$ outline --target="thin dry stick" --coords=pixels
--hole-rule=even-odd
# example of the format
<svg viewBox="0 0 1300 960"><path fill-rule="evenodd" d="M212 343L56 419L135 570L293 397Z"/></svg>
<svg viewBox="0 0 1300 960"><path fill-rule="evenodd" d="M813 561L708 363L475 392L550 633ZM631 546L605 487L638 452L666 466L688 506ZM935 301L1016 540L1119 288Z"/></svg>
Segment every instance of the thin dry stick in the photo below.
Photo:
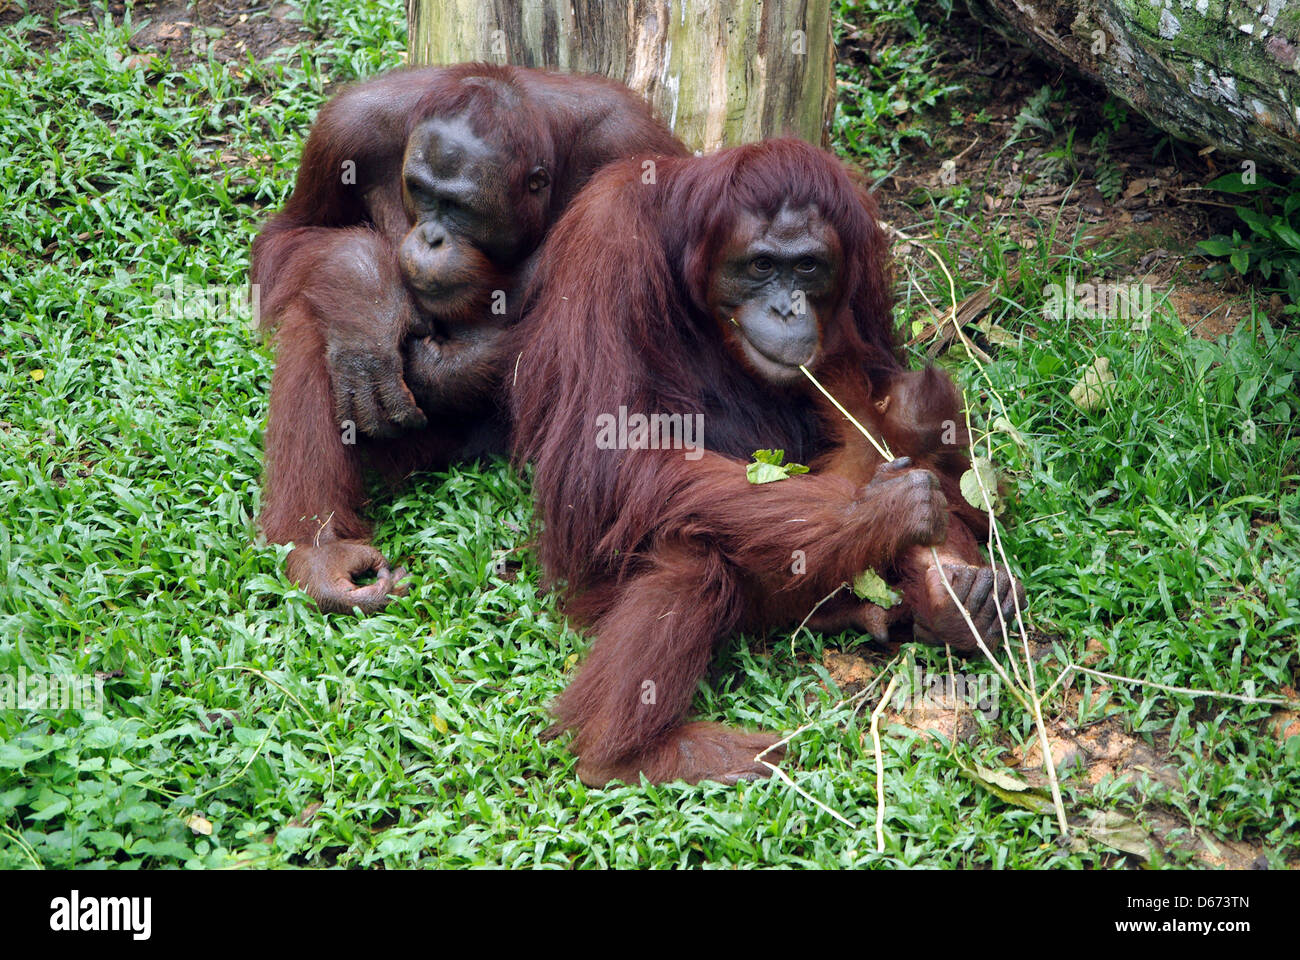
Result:
<svg viewBox="0 0 1300 960"><path fill-rule="evenodd" d="M892 660L887 663L879 675L874 679L862 690L842 699L828 710L820 717L802 725L783 738L770 745L754 758L756 762L766 762L763 758L771 751L779 747L786 745L801 733L824 721L829 716L851 703L865 699L889 671L898 661L899 657L895 656Z"/></svg>
<svg viewBox="0 0 1300 960"><path fill-rule="evenodd" d="M1009 690L1026 709L1030 709L1028 701L1021 691L1021 685L1016 683L1007 673L1005 669L995 657L975 627L969 613L957 597L952 587L935 548L931 546L930 550L941 580L953 603L961 614L978 646Z"/></svg>
<svg viewBox="0 0 1300 960"><path fill-rule="evenodd" d="M919 283L917 283L913 277L910 261L907 266L909 280L911 281L918 294L930 309L932 316L939 316L939 309L928 296ZM931 325L937 330L939 323Z"/></svg>
<svg viewBox="0 0 1300 960"><path fill-rule="evenodd" d="M1036 691L1036 678L1032 656L1028 643L1028 633L1024 626L1018 596L1013 588L1012 595L1025 660L1026 676L1022 677L1014 656L1008 656L1018 684L1025 696L1019 698L1034 717L1059 827L1063 835L1068 835L1069 828L1054 762L1050 753L1048 736L1042 713L1042 700ZM1010 566L1003 548L995 513L992 493L987 488L979 470L973 470L989 520L990 543L999 551L1004 565L1009 570ZM957 603L977 644L995 666L1001 668L987 648L962 604ZM1010 652L1011 643L1007 625L999 604L997 614L1003 641ZM939 561L937 553L932 546L931 550L946 588L956 604L957 600ZM998 565L990 559L990 567L993 573L995 597L998 590ZM969 407L963 393L963 403L968 432L971 433ZM985 439L991 459L992 443L991 434ZM972 445L970 452L973 461L976 453ZM1014 692L1016 687L1008 686Z"/></svg>
<svg viewBox="0 0 1300 960"><path fill-rule="evenodd" d="M1059 826L1063 835L1068 835L1069 829L1054 765L1050 752L1045 724L1042 716L1041 701L1036 692L1033 662L1028 646L1028 638L1021 615L1018 598L1013 591L1013 601L1024 647L1028 683L1020 684L1030 703L1026 704L1024 696L1017 692L1004 671L988 650L964 607L957 599L939 561L937 553L932 546L931 551L946 589L961 612L978 645L1008 683L1009 688L1030 710L1035 719ZM951 306L949 315L956 334L967 348L989 389L1010 423L1010 415L1001 396L994 387L984 365L976 355L974 347L962 330L957 318L957 303L954 277L944 261L926 244L913 240L935 260L947 279L949 287ZM1006 559L997 527L990 494L976 469L975 474L990 520L990 529L1005 564ZM1004 637L1009 647L1009 636L999 608L999 620ZM991 561L996 589L997 567ZM988 442L991 455L991 437Z"/></svg>
<svg viewBox="0 0 1300 960"><path fill-rule="evenodd" d="M1054 761L1050 753L1048 737L1042 711L1042 703L1046 696L1038 694L1034 661L1029 646L1028 633L1024 624L1018 595L1013 588L1012 597L1026 668L1026 678L1022 685L1031 702L1033 714L1058 822L1063 835L1068 835L1069 829ZM974 473L989 519L990 542L998 552L1006 569L1010 569L995 515L992 493L988 490L978 469ZM996 609L1004 641L1010 651L1010 640L1000 604ZM991 561L994 578L994 592L996 596L998 586L998 566ZM990 434L985 440L990 458L992 454L992 442ZM969 407L967 407L967 421L969 434ZM1013 668L1017 662L1010 656ZM1021 679L1017 670L1017 679Z"/></svg>
<svg viewBox="0 0 1300 960"><path fill-rule="evenodd" d="M986 489L979 470L973 472L980 490L988 517L989 543L1001 544L1000 531L998 526L990 492ZM999 624L1004 644L1010 651L1011 645L1008 629L999 604L997 610ZM969 437L974 435L970 419L970 407L963 390L962 395L963 410ZM1024 689L1026 685L1015 657L1008 657L1010 664L1017 683ZM996 596L998 576L996 563L991 560L990 565L994 578L994 592ZM992 458L991 433L986 438L990 462ZM1013 602L1016 606L1017 616L1019 622L1019 599L1013 592ZM973 463L977 455L972 442L969 452ZM1001 556L1004 564L1009 571L1010 565L1003 550ZM1021 637L1027 636L1021 621ZM1029 656L1027 645L1025 651L1027 661Z"/></svg>
<svg viewBox="0 0 1300 960"><path fill-rule="evenodd" d="M1209 697L1234 700L1246 703L1254 703L1296 708L1300 708L1300 701L1289 700L1284 698L1260 697L1209 690L1180 687L1105 672L1081 666L1071 662L1065 666L1058 677L1044 693L1044 697L1051 693L1071 672L1078 672L1117 682L1135 684L1173 693L1178 693L1194 697Z"/></svg>
<svg viewBox="0 0 1300 960"><path fill-rule="evenodd" d="M1042 716L1041 705L1032 688L1024 688L1023 694L994 657L975 627L965 606L959 601L941 564L935 549L931 546L931 551L944 586L963 617L978 646L1006 684L1007 688L1034 717L1039 736L1052 793L1053 803L1062 835L1069 836L1069 827L1065 812L1054 765L1050 753L1045 726Z"/></svg>
<svg viewBox="0 0 1300 960"><path fill-rule="evenodd" d="M1026 685L1016 669L1018 683L1014 682L989 649L975 627L969 613L956 595L935 549L931 546L931 553L946 591L960 612L978 646L1006 684L1008 689L1035 718L1059 826L1063 835L1068 835L1069 829L1041 710L1041 702L1036 694L1032 661L1017 597L1012 593L1025 650L1026 664L1030 682ZM961 329L956 316L955 282L945 263L926 244L917 243L936 260L948 280L952 305L949 314L955 331L973 358L977 350ZM804 365L799 368L821 393L890 461L893 457L820 383ZM996 533L997 527L990 494L985 488L979 473L975 472L990 519L990 527ZM1004 402L993 386L983 365L976 359L977 366L1008 419L1009 415ZM1009 636L999 608L999 619L1004 638L1009 647ZM883 836L878 826L878 843L883 845ZM996 588L997 567L992 564ZM969 406L965 411L969 428Z"/></svg>
<svg viewBox="0 0 1300 960"><path fill-rule="evenodd" d="M823 598L818 601L792 633L790 639L791 656L795 657L795 640L800 630L805 628L807 624L821 606L832 598L840 591L850 585L846 582L842 582Z"/></svg>
<svg viewBox="0 0 1300 960"><path fill-rule="evenodd" d="M813 384L868 440L887 462L895 459L888 447L878 440L845 408L830 394L807 368L801 364L799 369Z"/></svg>
<svg viewBox="0 0 1300 960"><path fill-rule="evenodd" d="M957 320L957 303L955 291L955 282L951 273L942 259L929 245L905 234L895 228L889 227L893 233L907 242L915 244L928 254L938 263L948 280L950 292L951 306L948 312L955 333L972 356L980 355L986 361L991 359L967 337Z"/></svg>
<svg viewBox="0 0 1300 960"><path fill-rule="evenodd" d="M840 701L818 718L802 725L783 738L768 746L754 758L755 762L764 764L781 780L798 794L816 806L851 828L856 826L840 814L805 791L791 780L781 767L765 759L767 754L778 747L785 746L801 733L815 725L823 722L842 708L855 701L863 700L876 686L889 670L899 661L897 655L873 681L862 690Z"/></svg>
<svg viewBox="0 0 1300 960"><path fill-rule="evenodd" d="M950 644L945 644L945 651L948 669L950 685L949 689L955 704L959 709L962 703L961 698L956 697L955 670L951 646ZM960 711L957 709L957 716L955 719L955 724L959 724L960 716Z"/></svg>
<svg viewBox="0 0 1300 960"><path fill-rule="evenodd" d="M1054 767L1047 745L1047 734L1042 718L1041 705L1026 684L1014 682L984 642L965 607L957 597L947 577L936 551L931 546L931 553L945 587L954 604L961 613L978 646L1006 684L1008 689L1035 718L1044 752L1044 756L1058 819L1062 832L1068 834L1068 822L1066 818ZM887 459L892 460L892 455L878 443L866 428L835 399L802 364L799 368L817 388ZM984 495L992 527L996 528L988 491L984 489ZM1027 635L1021 623L1021 628L1026 647L1026 656L1028 657ZM1013 596L1013 600L1016 604L1018 621L1020 616L1018 599ZM1007 633L1005 622L1001 626L1005 639ZM994 565L995 585L997 573ZM1021 688L1029 697L1022 695ZM955 286L952 292L955 298ZM1021 679L1017 670L1017 679ZM999 608L999 617L1001 621L1001 613ZM967 418L970 413L967 407ZM983 485L981 480L980 485L983 490Z"/></svg>
<svg viewBox="0 0 1300 960"><path fill-rule="evenodd" d="M836 811L819 800L797 785L784 771L781 767L765 759L756 758L757 762L764 764L784 783L791 788L799 795L844 824L851 829L855 829L855 824Z"/></svg>
<svg viewBox="0 0 1300 960"><path fill-rule="evenodd" d="M954 165L959 161L976 146L981 142L981 138L977 135L972 143L952 158Z"/></svg>
<svg viewBox="0 0 1300 960"><path fill-rule="evenodd" d="M899 674L894 674L879 703L873 711L870 723L870 731L874 748L877 780L876 786L877 794L876 829L877 853L884 853L884 842L883 827L885 806L884 787L884 776L882 747L879 734L879 717L888 703L899 680Z"/></svg>
<svg viewBox="0 0 1300 960"><path fill-rule="evenodd" d="M318 547L321 545L320 538L325 531L334 516L334 510L323 521L318 523L318 528L313 539L314 546Z"/></svg>
<svg viewBox="0 0 1300 960"><path fill-rule="evenodd" d="M1027 632L1024 628L1018 597L1013 593L1013 601L1024 647L1028 684L1021 676L1014 657L1010 658L1017 679L1014 684L987 647L967 612L956 596L943 569L937 553L932 546L931 552L945 587L954 603L961 612L977 644L1007 684L1009 689L1034 716L1039 736L1059 825L1063 834L1068 834L1069 829L1054 765L1048 747L1047 733L1042 716L1041 701L1037 694L1032 659L1028 646ZM954 279L943 260L926 245L918 242L937 262L948 280L951 300L950 316L954 330L966 347L1009 421L1009 415L1004 402L993 386L984 367L957 320L957 305ZM990 539L995 540L1004 562L1009 568L996 522L991 496L977 469L975 474L989 518ZM1004 641L1010 647L1008 630L999 606L998 611L999 622ZM970 433L969 406L963 397L967 426ZM991 561L996 592L998 574L996 564ZM992 454L991 434L987 440L990 455ZM1017 686L1025 693L1023 697Z"/></svg>
<svg viewBox="0 0 1300 960"><path fill-rule="evenodd" d="M335 778L335 767L333 755L323 728L301 700L285 687L272 679L259 669L241 665L235 666L217 667L215 671L241 671L258 677L282 693L302 710L316 730L322 744L325 748L329 765L329 781L326 788L327 793L333 787ZM205 791L204 795L213 791Z"/></svg>
<svg viewBox="0 0 1300 960"><path fill-rule="evenodd" d="M924 242L912 237L893 227L889 227L890 231L898 237L923 249L936 261L948 280L951 301L952 305L948 313L949 318L953 325L956 335L967 348L982 376L990 393L996 401L1002 414L1010 423L1010 415L1005 402L992 383L981 359L988 360L988 355L978 348L965 334L957 320L957 304L955 286L955 281L945 262Z"/></svg>

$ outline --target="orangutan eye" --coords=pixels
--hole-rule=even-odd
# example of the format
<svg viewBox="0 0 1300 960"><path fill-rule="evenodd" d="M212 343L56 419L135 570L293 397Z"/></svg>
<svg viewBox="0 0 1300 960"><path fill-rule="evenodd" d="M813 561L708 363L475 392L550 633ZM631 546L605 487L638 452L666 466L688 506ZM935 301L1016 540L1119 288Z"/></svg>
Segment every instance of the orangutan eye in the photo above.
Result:
<svg viewBox="0 0 1300 960"><path fill-rule="evenodd" d="M549 185L551 181L550 175L544 167L538 166L531 171L527 182L527 186L530 192L537 192L543 189Z"/></svg>
<svg viewBox="0 0 1300 960"><path fill-rule="evenodd" d="M760 256L751 261L751 270L757 275L763 275L771 272L773 268L773 262L770 257L764 256Z"/></svg>

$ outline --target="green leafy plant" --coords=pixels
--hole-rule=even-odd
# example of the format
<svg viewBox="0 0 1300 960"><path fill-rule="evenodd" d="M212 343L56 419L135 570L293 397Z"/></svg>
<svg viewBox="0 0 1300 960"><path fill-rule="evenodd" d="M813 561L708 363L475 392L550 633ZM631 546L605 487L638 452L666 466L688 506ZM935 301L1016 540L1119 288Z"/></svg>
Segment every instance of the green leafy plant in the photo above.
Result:
<svg viewBox="0 0 1300 960"><path fill-rule="evenodd" d="M839 153L866 161L877 175L885 172L907 138L930 143L928 132L913 122L917 114L936 105L946 95L962 88L954 84L945 84L932 67L942 48L931 38L935 25L919 18L913 5L882 0L842 0L834 10L837 41L847 27L869 27L874 35L889 35L895 39L874 50L866 64L840 62L836 68L838 94L833 123L833 140ZM940 4L945 16L952 5Z"/></svg>
<svg viewBox="0 0 1300 960"><path fill-rule="evenodd" d="M1248 229L1247 233L1234 229L1231 236L1220 234L1198 243L1198 249L1211 256L1227 258L1228 264L1214 264L1205 274L1209 279L1223 279L1229 264L1241 276L1256 274L1264 281L1263 289L1283 293L1292 302L1287 306L1288 313L1300 310L1300 177L1284 187L1260 176L1247 183L1240 172L1220 176L1206 188L1232 194L1252 194L1251 206L1236 205L1232 208ZM1284 190L1285 194L1279 203L1272 190Z"/></svg>
<svg viewBox="0 0 1300 960"><path fill-rule="evenodd" d="M1008 143L1016 141L1027 127L1032 127L1050 136L1055 133L1055 127L1046 113L1054 94L1050 86L1043 85L1040 90L1029 98L1014 120L1008 139Z"/></svg>
<svg viewBox="0 0 1300 960"><path fill-rule="evenodd" d="M851 589L856 597L876 604L885 609L889 609L897 605L901 600L901 594L889 587L885 580L873 569L868 568L857 575L852 582Z"/></svg>
<svg viewBox="0 0 1300 960"><path fill-rule="evenodd" d="M1049 180L1060 181L1079 176L1079 170L1074 147L1075 129L1072 125L1066 133L1064 142L1050 150L1044 151L1042 155L1043 167L1042 174Z"/></svg>
<svg viewBox="0 0 1300 960"><path fill-rule="evenodd" d="M791 476L810 472L807 466L795 463L784 463L784 450L761 449L754 452L754 461L747 466L746 475L751 484L762 484L784 480Z"/></svg>
<svg viewBox="0 0 1300 960"><path fill-rule="evenodd" d="M1114 201L1120 194L1123 184L1122 173L1110 154L1109 149L1110 130L1102 130L1093 137L1091 145L1096 158L1095 171L1095 182L1099 191L1107 201Z"/></svg>
<svg viewBox="0 0 1300 960"><path fill-rule="evenodd" d="M1122 125L1128 121L1128 111L1126 105L1112 96L1103 101L1100 112L1110 128L1110 132L1117 132Z"/></svg>

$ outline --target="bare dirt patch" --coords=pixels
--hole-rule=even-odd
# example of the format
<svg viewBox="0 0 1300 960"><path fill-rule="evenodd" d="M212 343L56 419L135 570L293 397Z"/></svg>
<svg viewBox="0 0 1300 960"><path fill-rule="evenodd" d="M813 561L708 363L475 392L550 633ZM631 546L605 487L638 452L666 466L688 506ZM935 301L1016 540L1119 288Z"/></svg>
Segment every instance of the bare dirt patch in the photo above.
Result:
<svg viewBox="0 0 1300 960"><path fill-rule="evenodd" d="M315 35L303 26L299 9L283 3L267 5L226 4L205 0L192 4L169 2L135 4L133 21L141 27L132 37L131 46L142 53L168 53L174 66L183 66L209 56L224 62L273 59L278 51L314 39Z"/></svg>
<svg viewBox="0 0 1300 960"><path fill-rule="evenodd" d="M167 54L173 67L182 69L209 56L221 62L242 62L251 57L259 61L272 59L294 45L314 40L317 35L303 25L299 9L288 4L224 3L208 0L191 3L146 0L129 5L129 14L134 30L130 44L140 57L134 66L149 67L152 58ZM38 23L24 34L24 42L32 49L44 49L57 45L71 29L98 29L105 10L62 0L29 0L26 11L12 0L0 0L0 28L10 26L24 17L33 16ZM110 1L106 10L116 23L122 23L128 14L128 4Z"/></svg>

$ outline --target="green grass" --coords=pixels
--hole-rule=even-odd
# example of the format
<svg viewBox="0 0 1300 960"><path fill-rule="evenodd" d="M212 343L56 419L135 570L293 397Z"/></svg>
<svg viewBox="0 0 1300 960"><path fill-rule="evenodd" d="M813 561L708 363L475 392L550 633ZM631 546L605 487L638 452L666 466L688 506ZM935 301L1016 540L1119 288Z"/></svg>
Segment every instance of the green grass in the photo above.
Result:
<svg viewBox="0 0 1300 960"><path fill-rule="evenodd" d="M1135 329L1132 319L1048 319L1046 285L1092 282L1115 276L1123 245L1073 246L1050 219L1041 223L1038 244L1021 248L1005 239L1005 217L953 214L943 195L935 195L930 220L910 229L944 253L952 270L980 280L958 289L958 298L995 279L1001 291L990 318L1018 340L999 349L986 371L1028 447L1023 450L1004 432L994 432L995 457L1014 484L1016 521L1005 543L1030 584L1037 627L1054 638L1061 659L1080 661L1090 640L1105 651L1097 669L1164 684L1236 693L1294 692L1300 672L1300 434L1298 430L1300 339L1292 329L1274 326L1257 305L1232 335L1211 343L1191 337L1158 293L1148 329ZM1078 727L1117 711L1132 732L1163 737L1186 782L1186 791L1154 790L1147 797L1181 811L1193 825L1226 837L1262 840L1271 861L1296 857L1295 823L1300 819L1300 736L1279 743L1263 723L1272 708L1165 695L1119 685L1099 704L1073 718ZM1096 357L1108 358L1117 383L1106 409L1084 413L1069 400L1069 391ZM987 427L1000 411L971 363L948 360L983 412L978 424ZM907 287L901 312L918 327L930 309ZM932 274L929 294L946 302L946 282ZM1051 254L1056 239L1066 240L1068 255Z"/></svg>
<svg viewBox="0 0 1300 960"><path fill-rule="evenodd" d="M874 853L875 777L865 717L827 713L840 694L822 687L821 653L856 639L801 636L730 646L696 705L701 716L780 730L823 719L794 742L787 766L801 788L852 820L849 829L780 784L583 788L562 742L539 744L546 704L562 687L586 641L564 627L523 543L530 518L525 482L501 463L424 477L376 506L377 544L415 574L413 594L371 619L324 616L282 577L282 550L254 540L270 357L239 318L157 315L158 285L242 286L250 237L290 187L301 138L324 95L344 81L398 64L405 37L400 4L334 0L307 11L326 36L278 61L140 72L122 67L128 33L120 24L62 35L55 50L33 50L30 19L0 33L0 128L10 153L0 175L7 214L0 239L0 499L0 674L105 671L105 712L0 710L0 867L293 865L722 866L1081 866L1114 862L1106 847L1059 848L1052 817L1010 805L959 774L951 745L890 728L884 737L887 852ZM1013 251L989 221L941 212L930 229L971 286L1021 267L995 314L1024 344L999 351L988 372L1029 447L999 446L1016 498L1008 545L1027 578L1038 624L1072 658L1092 639L1105 648L1097 668L1178 685L1265 693L1296 682L1300 606L1296 410L1297 337L1254 314L1237 334L1215 345L1190 340L1162 310L1144 333L1110 321L1044 322L1043 285L1098 275L1108 251L1053 258L1048 246ZM1168 736L1186 788L1151 788L1146 800L1180 810L1197 829L1262 845L1274 866L1299 856L1300 740L1278 743L1265 729L1266 708L1118 688L1079 722L1115 713L1144 737ZM1026 715L1003 695L1000 715L955 752L966 761L999 767L1007 744L1033 737ZM1119 389L1106 411L1083 413L1066 396L1081 367L1099 355L1110 358ZM1134 800L1113 785L1065 781L1066 807L1133 810ZM524 562L516 581L489 572L503 549ZM905 321L921 314L909 287L900 311ZM918 663L946 671L943 657L918 649ZM1248 416L1257 425L1254 445L1239 442Z"/></svg>
<svg viewBox="0 0 1300 960"><path fill-rule="evenodd" d="M926 3L915 0L838 0L833 8L836 40L855 26L883 38L860 66L854 59L836 63L838 92L833 125L835 150L860 164L873 180L887 175L905 141L919 140L929 145L932 137L919 116L962 87L946 83L931 70L942 54L942 20L951 13L951 0ZM928 19L921 8L937 15Z"/></svg>

